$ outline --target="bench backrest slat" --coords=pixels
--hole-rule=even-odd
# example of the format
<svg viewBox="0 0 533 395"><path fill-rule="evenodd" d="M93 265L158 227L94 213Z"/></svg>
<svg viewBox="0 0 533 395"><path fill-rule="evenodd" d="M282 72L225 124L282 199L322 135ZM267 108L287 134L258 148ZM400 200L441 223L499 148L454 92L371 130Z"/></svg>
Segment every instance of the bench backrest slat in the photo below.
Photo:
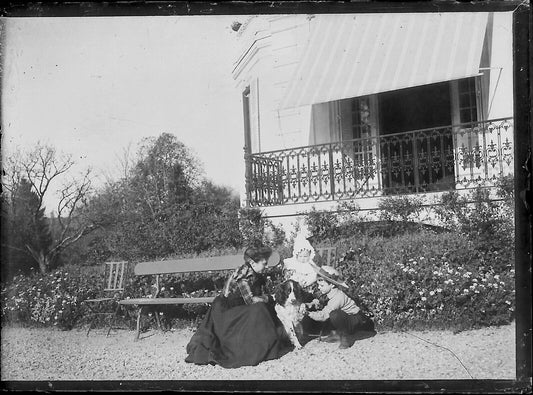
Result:
<svg viewBox="0 0 533 395"><path fill-rule="evenodd" d="M227 255L212 257L206 257L182 259L158 261L146 262L142 262L137 264L134 269L135 275L148 275L199 272L226 270L231 270L235 269L244 263L243 253L236 255ZM269 266L277 265L280 259L279 255L275 250L268 262Z"/></svg>

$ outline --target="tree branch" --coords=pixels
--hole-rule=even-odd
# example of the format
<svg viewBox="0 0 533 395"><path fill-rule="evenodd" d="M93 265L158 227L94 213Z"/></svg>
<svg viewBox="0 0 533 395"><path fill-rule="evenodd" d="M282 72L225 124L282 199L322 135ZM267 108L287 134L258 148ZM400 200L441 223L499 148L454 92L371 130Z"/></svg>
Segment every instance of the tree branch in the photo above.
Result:
<svg viewBox="0 0 533 395"><path fill-rule="evenodd" d="M63 238L60 242L53 247L50 251L51 256L56 256L59 252L63 250L77 241L82 237L86 235L95 230L99 226L92 224L81 229L77 234Z"/></svg>
<svg viewBox="0 0 533 395"><path fill-rule="evenodd" d="M17 251L26 253L28 252L27 250L16 247L9 244L2 243L1 246L4 247L12 249Z"/></svg>

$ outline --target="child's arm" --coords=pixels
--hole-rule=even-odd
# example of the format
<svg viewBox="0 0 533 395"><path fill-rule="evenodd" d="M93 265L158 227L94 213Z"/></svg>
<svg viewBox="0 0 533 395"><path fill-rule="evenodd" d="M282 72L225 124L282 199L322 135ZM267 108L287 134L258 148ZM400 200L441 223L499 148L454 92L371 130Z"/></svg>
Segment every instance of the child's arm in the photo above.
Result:
<svg viewBox="0 0 533 395"><path fill-rule="evenodd" d="M340 309L342 305L342 301L335 297L328 300L327 305L323 309L316 311L312 311L308 313L310 318L316 321L326 321L329 317L330 313L335 310Z"/></svg>

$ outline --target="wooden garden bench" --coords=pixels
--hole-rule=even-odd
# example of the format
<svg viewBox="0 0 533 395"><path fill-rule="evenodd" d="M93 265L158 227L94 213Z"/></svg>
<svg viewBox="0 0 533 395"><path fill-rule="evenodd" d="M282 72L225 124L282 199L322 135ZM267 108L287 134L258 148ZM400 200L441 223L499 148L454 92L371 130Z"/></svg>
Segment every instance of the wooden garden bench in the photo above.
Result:
<svg viewBox="0 0 533 395"><path fill-rule="evenodd" d="M119 302L120 306L134 305L138 307L135 340L136 342L140 336L140 322L142 314L149 306L195 304L211 303L215 297L180 297L164 298L158 297L161 290L160 285L160 276L167 274L177 274L197 272L206 272L206 273L218 271L233 270L244 263L243 254L231 255L173 260L143 262L137 263L134 268L134 275L139 276L154 275L156 292L150 297L124 299ZM280 256L275 250L268 262L269 267L277 265L280 260ZM159 329L162 329L158 314L156 313L156 319Z"/></svg>

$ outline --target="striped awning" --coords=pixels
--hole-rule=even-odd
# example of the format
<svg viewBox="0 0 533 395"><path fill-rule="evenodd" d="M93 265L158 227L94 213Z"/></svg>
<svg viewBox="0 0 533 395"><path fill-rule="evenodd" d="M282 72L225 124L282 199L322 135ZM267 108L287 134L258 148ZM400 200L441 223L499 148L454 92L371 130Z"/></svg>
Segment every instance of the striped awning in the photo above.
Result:
<svg viewBox="0 0 533 395"><path fill-rule="evenodd" d="M288 85L279 108L283 109L394 90L478 75L488 13L469 13L350 14L336 15L318 15L310 21L310 34L303 55Z"/></svg>

